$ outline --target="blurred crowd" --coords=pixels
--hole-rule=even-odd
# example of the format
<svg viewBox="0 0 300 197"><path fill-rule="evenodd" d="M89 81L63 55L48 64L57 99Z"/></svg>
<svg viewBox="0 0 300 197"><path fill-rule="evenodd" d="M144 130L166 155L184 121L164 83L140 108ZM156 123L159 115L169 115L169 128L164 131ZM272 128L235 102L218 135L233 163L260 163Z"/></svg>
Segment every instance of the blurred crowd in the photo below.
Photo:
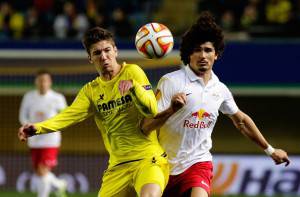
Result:
<svg viewBox="0 0 300 197"><path fill-rule="evenodd" d="M39 39L43 38L56 39L80 39L82 35L89 27L97 25L109 29L115 34L118 39L127 39L133 36L140 26L148 22L152 21L154 14L164 7L164 12L168 12L167 6L160 6L167 0L65 0L0 0L0 40L9 39ZM246 32L254 36L257 35L300 36L299 24L300 22L300 0L192 0L195 4L195 12L199 12L203 10L209 10L215 15L217 20L226 32ZM180 0L173 0L174 4L176 2L186 3ZM171 12L166 14L173 15L178 14Z"/></svg>
<svg viewBox="0 0 300 197"><path fill-rule="evenodd" d="M144 0L142 1L136 0L53 0L0 0L0 39L37 39L41 38L72 39L78 39L82 37L82 35L89 27L97 25L109 29L114 32L117 37L122 38L127 38L132 35L136 28L145 23L149 18L156 7L159 0Z"/></svg>
<svg viewBox="0 0 300 197"><path fill-rule="evenodd" d="M300 37L300 1L298 0L199 0L198 7L198 11L205 10L211 10L214 14L225 31L230 32L238 32L243 31L255 36L263 36L268 37L272 36L279 37L285 37L294 36Z"/></svg>

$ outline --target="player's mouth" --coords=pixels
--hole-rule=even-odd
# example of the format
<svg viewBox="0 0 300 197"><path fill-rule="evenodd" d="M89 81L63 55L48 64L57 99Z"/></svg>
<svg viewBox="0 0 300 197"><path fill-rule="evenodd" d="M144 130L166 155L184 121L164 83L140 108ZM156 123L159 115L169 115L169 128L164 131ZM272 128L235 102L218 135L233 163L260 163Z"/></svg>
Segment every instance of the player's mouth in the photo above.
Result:
<svg viewBox="0 0 300 197"><path fill-rule="evenodd" d="M208 62L204 61L200 61L202 62L198 62L198 70L201 72L206 72L208 69Z"/></svg>
<svg viewBox="0 0 300 197"><path fill-rule="evenodd" d="M205 66L209 63L206 61L198 61L197 64L201 66Z"/></svg>
<svg viewBox="0 0 300 197"><path fill-rule="evenodd" d="M103 63L102 66L104 67L108 67L109 65L109 63Z"/></svg>

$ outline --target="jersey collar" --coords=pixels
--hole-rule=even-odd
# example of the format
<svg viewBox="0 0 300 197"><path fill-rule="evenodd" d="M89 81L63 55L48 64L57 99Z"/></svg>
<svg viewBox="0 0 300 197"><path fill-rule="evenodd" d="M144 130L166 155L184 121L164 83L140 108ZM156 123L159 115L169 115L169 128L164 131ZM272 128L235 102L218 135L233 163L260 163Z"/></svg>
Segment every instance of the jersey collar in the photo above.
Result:
<svg viewBox="0 0 300 197"><path fill-rule="evenodd" d="M197 80L201 82L201 84L205 84L203 83L203 79L202 78L197 76L192 70L188 64L187 66L184 67L186 68L184 68L187 75L191 82L192 81L197 81ZM211 76L212 76L208 83L209 84L214 83L219 81L218 77L215 75L213 71L212 72L211 70L212 74Z"/></svg>

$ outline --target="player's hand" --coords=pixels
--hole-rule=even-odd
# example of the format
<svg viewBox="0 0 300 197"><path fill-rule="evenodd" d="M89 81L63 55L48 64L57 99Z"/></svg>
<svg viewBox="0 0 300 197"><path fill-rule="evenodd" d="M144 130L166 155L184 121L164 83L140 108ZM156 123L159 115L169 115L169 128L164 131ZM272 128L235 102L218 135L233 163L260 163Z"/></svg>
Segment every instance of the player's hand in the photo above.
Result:
<svg viewBox="0 0 300 197"><path fill-rule="evenodd" d="M178 111L180 109L186 104L187 98L185 93L178 93L174 95L171 100L171 107L174 112Z"/></svg>
<svg viewBox="0 0 300 197"><path fill-rule="evenodd" d="M29 124L27 124L19 128L18 135L19 140L22 141L27 141L28 137L30 137L34 135L37 129L33 126L35 125Z"/></svg>
<svg viewBox="0 0 300 197"><path fill-rule="evenodd" d="M121 80L119 84L119 88L118 86L121 95L123 96L124 95L132 88L133 88L133 84L132 80Z"/></svg>
<svg viewBox="0 0 300 197"><path fill-rule="evenodd" d="M278 165L284 163L285 163L285 166L288 166L290 163L290 161L287 154L284 150L280 149L275 149L275 151L271 156L277 166Z"/></svg>

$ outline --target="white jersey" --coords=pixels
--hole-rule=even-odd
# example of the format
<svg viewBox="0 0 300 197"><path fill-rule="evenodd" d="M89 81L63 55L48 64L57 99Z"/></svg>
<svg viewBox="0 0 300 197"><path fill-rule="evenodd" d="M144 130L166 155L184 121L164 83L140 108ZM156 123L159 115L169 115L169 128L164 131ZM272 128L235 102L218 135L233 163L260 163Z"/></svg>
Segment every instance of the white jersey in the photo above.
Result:
<svg viewBox="0 0 300 197"><path fill-rule="evenodd" d="M174 94L184 92L187 96L187 101L186 105L170 117L160 129L159 138L161 144L168 154L171 170L171 175L178 175L197 162L208 161L212 161L212 156L209 150L211 149L212 145L211 135L219 114L218 110L225 114L234 114L239 110L230 91L224 84L220 82L217 76L212 71L212 77L206 86L204 84L202 78L198 77L190 68L189 65L179 70L165 75L159 80L158 89L160 92L158 96L158 107L159 113L169 107L171 103L171 99Z"/></svg>
<svg viewBox="0 0 300 197"><path fill-rule="evenodd" d="M29 123L34 123L43 121L52 117L58 113L62 110L67 106L65 97L63 95L52 90L50 90L44 95L39 94L39 93L36 89L25 94L22 100L19 115L19 119L22 125ZM28 146L31 148L59 147L61 142L61 133L59 132L52 133L35 136L28 138Z"/></svg>

